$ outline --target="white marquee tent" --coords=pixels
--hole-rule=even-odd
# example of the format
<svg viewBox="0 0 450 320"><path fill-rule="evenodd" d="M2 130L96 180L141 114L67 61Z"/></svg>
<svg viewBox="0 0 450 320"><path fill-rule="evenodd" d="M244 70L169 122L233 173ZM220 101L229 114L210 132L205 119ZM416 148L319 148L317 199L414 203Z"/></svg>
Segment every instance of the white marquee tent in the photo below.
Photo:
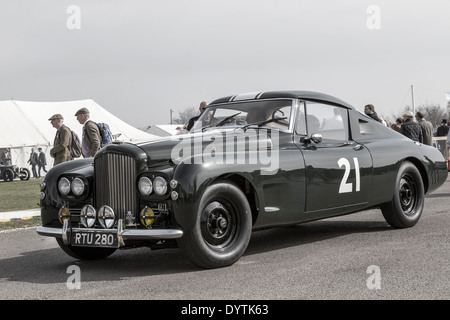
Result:
<svg viewBox="0 0 450 320"><path fill-rule="evenodd" d="M78 134L81 140L82 134L82 126L76 119L75 114L78 109L85 107L89 109L90 113L90 119L96 122L103 122L109 125L113 135L121 134L116 140L127 141L131 141L152 140L158 137L135 128L121 120L106 110L91 99L60 102L36 102L9 100L5 101L0 101L0 148L10 148L12 159L12 163L22 167L31 167L27 163L31 152L31 148L35 148L36 152L38 147L42 147L47 157L47 169L53 167L53 158L51 158L49 152L52 147L56 132L48 119L54 114L60 113L64 118L64 123L70 128Z"/></svg>

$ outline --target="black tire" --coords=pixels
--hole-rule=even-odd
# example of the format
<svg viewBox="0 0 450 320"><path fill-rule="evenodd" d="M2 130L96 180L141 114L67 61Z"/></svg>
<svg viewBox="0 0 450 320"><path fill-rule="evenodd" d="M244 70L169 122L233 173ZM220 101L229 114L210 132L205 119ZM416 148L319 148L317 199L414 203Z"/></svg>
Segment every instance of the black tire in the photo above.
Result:
<svg viewBox="0 0 450 320"><path fill-rule="evenodd" d="M206 189L201 199L197 213L197 218L196 223L193 229L185 232L183 236L178 240L178 244L184 253L193 263L205 268L218 268L227 266L233 264L240 258L247 248L251 234L252 224L251 209L246 197L237 186L228 182L221 182L212 185Z"/></svg>
<svg viewBox="0 0 450 320"><path fill-rule="evenodd" d="M4 170L3 175L2 177L5 182L10 182L14 180L14 175L15 177L13 170L8 168Z"/></svg>
<svg viewBox="0 0 450 320"><path fill-rule="evenodd" d="M25 181L30 179L31 175L29 169L25 168L21 168L20 171L20 180Z"/></svg>
<svg viewBox="0 0 450 320"><path fill-rule="evenodd" d="M72 257L76 259L83 260L93 260L102 259L107 257L114 253L118 249L112 248L99 248L81 247L77 247L69 245L64 244L63 239L56 238L58 244L65 253Z"/></svg>
<svg viewBox="0 0 450 320"><path fill-rule="evenodd" d="M424 186L421 174L420 173L416 166L409 162L405 162L401 165L397 175L395 189L393 198L391 202L381 207L382 212L385 219L392 227L399 228L405 228L414 226L419 220L423 211L424 205Z"/></svg>

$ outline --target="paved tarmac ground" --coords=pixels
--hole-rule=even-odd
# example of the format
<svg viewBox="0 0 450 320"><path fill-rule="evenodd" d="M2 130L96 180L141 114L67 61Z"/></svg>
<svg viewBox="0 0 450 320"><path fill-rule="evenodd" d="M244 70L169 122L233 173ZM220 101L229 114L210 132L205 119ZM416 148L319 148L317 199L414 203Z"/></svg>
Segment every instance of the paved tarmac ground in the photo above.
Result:
<svg viewBox="0 0 450 320"><path fill-rule="evenodd" d="M393 229L384 220L380 210L370 210L350 215L293 226L254 232L248 248L243 257L232 266L213 270L203 270L189 263L182 255L180 249L167 249L152 251L147 248L128 250L119 250L106 259L95 261L79 261L68 256L59 247L54 239L37 235L36 228L0 231L0 299L60 299L73 300L92 299L179 300L211 300L251 300L348 299L398 300L403 299L450 300L450 178L443 186L426 197L424 213L416 227L405 229Z"/></svg>

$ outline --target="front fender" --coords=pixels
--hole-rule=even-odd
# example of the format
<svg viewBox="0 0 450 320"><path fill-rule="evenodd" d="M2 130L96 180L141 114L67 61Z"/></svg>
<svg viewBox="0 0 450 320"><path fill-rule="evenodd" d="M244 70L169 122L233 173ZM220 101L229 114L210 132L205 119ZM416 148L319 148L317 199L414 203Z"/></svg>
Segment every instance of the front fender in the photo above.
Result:
<svg viewBox="0 0 450 320"><path fill-rule="evenodd" d="M184 161L177 166L174 171L173 179L178 182L177 191L180 197L173 203L174 215L175 219L180 225L184 231L192 229L195 225L197 218L200 201L206 189L218 179L226 175L240 175L252 183L252 173L257 172L261 169L259 165L254 165L244 164L246 165L217 163L213 165L201 162L201 154L200 156L191 158L192 161Z"/></svg>
<svg viewBox="0 0 450 320"><path fill-rule="evenodd" d="M58 178L61 174L72 173L79 173L84 176L87 177L93 176L94 171L93 164L93 158L88 158L84 159L77 159L59 164L50 169L46 174L41 189L44 194L44 198L40 200L42 226L48 226L53 225L62 226L58 219L58 210L64 205L64 201L59 194L57 187Z"/></svg>

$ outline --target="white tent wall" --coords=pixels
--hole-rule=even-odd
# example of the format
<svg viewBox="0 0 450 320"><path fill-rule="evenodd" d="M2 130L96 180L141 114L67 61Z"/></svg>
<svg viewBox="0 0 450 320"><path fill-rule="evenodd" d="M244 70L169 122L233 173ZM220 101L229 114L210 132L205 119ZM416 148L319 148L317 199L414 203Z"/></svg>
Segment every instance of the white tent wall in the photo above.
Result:
<svg viewBox="0 0 450 320"><path fill-rule="evenodd" d="M53 166L53 158L51 158L49 152L52 147L56 131L52 126L48 119L54 114L60 113L64 118L64 124L77 133L81 140L82 134L82 126L76 119L75 115L76 111L83 107L89 108L90 114L90 119L96 122L103 122L109 125L113 135L120 134L117 140L126 141L132 141L153 140L159 137L142 131L126 123L115 116L99 105L92 99L71 101L59 102L36 102L9 100L7 101L0 101L0 111L2 115L0 118L0 148L10 148L12 159L12 163L22 167L32 168L27 162L30 156L31 148L35 148L36 153L39 146L42 147L47 159L47 170Z"/></svg>

